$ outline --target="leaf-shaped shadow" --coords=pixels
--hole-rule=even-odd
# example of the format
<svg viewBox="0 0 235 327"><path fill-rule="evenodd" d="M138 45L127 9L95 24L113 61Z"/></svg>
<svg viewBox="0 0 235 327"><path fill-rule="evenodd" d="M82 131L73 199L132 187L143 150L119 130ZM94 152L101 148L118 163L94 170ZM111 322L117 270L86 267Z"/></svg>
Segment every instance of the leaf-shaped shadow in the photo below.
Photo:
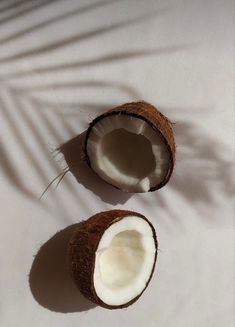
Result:
<svg viewBox="0 0 235 327"><path fill-rule="evenodd" d="M8 15L1 20L0 21L0 25L5 24L3 23L8 23L13 20L22 17L22 16L30 13L41 8L42 7L47 6L51 4L62 0L42 0L40 1L36 0L32 5L29 3L34 1L23 1L19 4L20 6L19 10L15 12L12 14ZM5 8L6 10L11 9L15 11L16 6L12 7L9 6L8 8ZM26 5L25 7L24 5L25 3ZM27 5L30 4L30 6ZM22 7L23 4L23 8Z"/></svg>
<svg viewBox="0 0 235 327"><path fill-rule="evenodd" d="M219 187L220 192L225 194L228 197L232 197L234 190L233 180L231 179L232 174L233 162L223 157L223 152L217 142L209 136L205 134L193 124L184 122L185 123L176 123L175 128L176 137L178 148L178 156L179 162L177 163L176 174L174 174L170 185L175 191L180 193L184 198L191 202L209 204L215 202L214 193L214 189Z"/></svg>
<svg viewBox="0 0 235 327"><path fill-rule="evenodd" d="M75 68L82 68L117 63L135 58L140 58L150 55L172 54L173 52L181 50L185 47L171 45L153 49L119 49L113 52L87 58L80 58L75 62L68 57L65 62L64 57L61 63L53 64L53 60L48 60L41 70L39 62L29 66L20 63L9 72L9 83L12 83L11 77L17 76L21 79L24 71L29 77L35 73L43 75L37 87L37 81L32 85L24 86L24 82L14 85L14 80L10 87L2 82L1 87L7 95L7 101L2 97L2 103L3 117L9 128L9 134L14 135L18 143L19 152L25 160L36 180L41 182L46 187L49 183L47 166L53 173L51 180L57 175L58 167L51 159L51 154L45 146L50 142L44 134L51 135L55 146L61 145L60 133L57 126L63 126L65 135L78 135L74 127L74 116L81 107L86 114L96 115L112 105L108 103L90 103L90 97L86 96L82 102L68 104L63 111L63 115L60 115L64 104L62 102L48 103L43 97L35 98L34 92L43 92L43 85L53 93L57 90L69 88L71 90L84 88L93 90L104 89L108 92L115 90L125 95L117 98L132 100L141 98L130 83L116 82L109 80L90 80L77 82L71 81L65 82L59 73L55 83L48 76L44 79L43 72L49 74L54 71L58 72ZM115 38L119 30L136 25L151 18L156 18L158 14L167 11L163 8L150 9L136 17L135 13L128 19L111 20L111 24L105 24L101 21L91 29L79 32L72 30L70 34L65 37L54 39L47 43L46 41L39 44L34 48L30 46L26 51L22 43L18 46L16 41L22 40L26 36L36 31L44 34L53 24L61 22L66 25L69 17L92 12L96 15L96 9L118 1L101 0L91 4L87 4L71 11L62 11L50 18L46 17L35 23L31 18L24 28L4 36L1 40L11 45L9 55L0 58L0 64L14 62L18 64L17 59L30 60L41 54L46 54L51 57L52 53L65 47L72 47L77 44L99 38L112 32ZM78 158L71 153L77 146L82 152L81 143L82 135L77 137L65 143L61 148L67 163L79 182L97 194L100 198L109 203L124 203L130 195L122 193L103 182ZM14 11L10 5L5 7L5 13L9 9L8 16L2 19L1 23L12 21L17 18L28 17L31 13L35 14L37 8L47 9L46 4L51 7L61 0L53 0L45 1L41 0L39 3L20 1ZM19 179L19 170L14 163L14 153L10 151L1 151L5 157L3 161L4 174L8 177L9 181L17 187L23 193L28 196L29 181ZM71 180L66 179L63 185L70 194L72 198L77 196L76 191L78 191ZM79 169L75 169L74 162L79 165ZM43 17L43 11L39 11L40 15ZM23 131L28 130L28 136ZM9 169L5 169L9 163ZM81 203L86 202L81 199ZM112 11L110 6L108 10ZM51 117L48 112L52 113ZM84 120L84 124L88 122Z"/></svg>
<svg viewBox="0 0 235 327"><path fill-rule="evenodd" d="M18 171L17 172L13 166L12 167L11 161L4 147L0 141L0 147L1 169L8 178L9 182L21 192L31 199L35 199L35 196L33 192L26 187L20 177L20 175Z"/></svg>
<svg viewBox="0 0 235 327"><path fill-rule="evenodd" d="M15 137L17 139L21 149L25 156L31 164L35 171L35 172L39 174L42 181L46 182L47 178L43 169L38 163L32 153L28 143L22 132L18 127L17 119L11 111L8 106L2 95L0 98L0 109L2 113L2 119L6 121ZM28 189L28 185L25 185L24 181L21 178L21 173L19 168L14 163L14 154L12 153L7 154L6 149L2 146L1 153L2 151L1 165L4 170L5 174L14 186L15 186L20 190L26 195L31 198L33 197L33 192ZM12 93L8 91L4 93L14 102L14 97ZM35 199L36 197L35 193L34 195Z"/></svg>
<svg viewBox="0 0 235 327"><path fill-rule="evenodd" d="M25 4L27 4L31 2L33 2L36 0L18 0L17 2L13 1L15 2L9 4L8 2L7 6L4 6L0 8L0 14L1 14L7 11L14 9L14 10L19 7L20 7ZM2 3L4 2L3 0Z"/></svg>
<svg viewBox="0 0 235 327"><path fill-rule="evenodd" d="M32 70L28 68L25 68L16 72L9 72L3 75L3 80L6 81L10 80L29 76L33 74L37 74L37 76L55 72L61 72L66 71L72 69L83 69L99 65L104 65L111 64L120 63L124 61L135 59L140 59L147 56L170 55L176 52L190 48L183 44L181 45L177 45L161 47L149 49L141 49L122 51L119 50L114 53L107 54L93 58L88 58L81 59L77 61L72 60L71 62L66 63L54 64L50 64L50 66L44 67L36 67Z"/></svg>
<svg viewBox="0 0 235 327"><path fill-rule="evenodd" d="M26 28L11 35L0 39L0 43L3 44L17 39L46 27L53 25L54 23L62 21L63 19L70 18L73 16L77 16L86 13L86 12L97 8L111 3L116 0L110 1L112 0L104 0L98 2L87 4L81 8L75 9L49 19L42 22ZM23 1L18 3L14 5L8 6L15 9L16 5L20 5L21 3L25 2L25 0ZM50 3L48 0L46 4ZM23 14L26 11L22 11ZM29 0L26 1L29 2Z"/></svg>
<svg viewBox="0 0 235 327"><path fill-rule="evenodd" d="M0 63L6 63L10 62L24 58L24 59L42 54L49 53L74 44L77 43L81 43L82 41L86 41L93 38L101 36L108 33L115 32L126 27L131 26L155 17L156 12L152 12L138 17L132 18L108 25L105 25L101 27L93 29L89 31L83 32L76 35L73 35L63 39L52 42L49 44L28 50L19 52L15 54L9 55L5 57L0 58Z"/></svg>

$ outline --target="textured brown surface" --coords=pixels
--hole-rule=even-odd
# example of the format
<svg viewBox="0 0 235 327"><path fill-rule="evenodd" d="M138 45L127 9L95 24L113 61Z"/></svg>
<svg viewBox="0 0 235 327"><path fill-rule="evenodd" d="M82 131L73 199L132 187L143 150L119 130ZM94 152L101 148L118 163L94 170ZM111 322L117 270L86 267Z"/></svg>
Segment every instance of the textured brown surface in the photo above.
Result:
<svg viewBox="0 0 235 327"><path fill-rule="evenodd" d="M93 302L103 307L110 309L124 308L130 305L136 301L147 287L151 279L155 266L157 255L157 240L155 231L151 223L142 215L133 211L119 210L112 210L99 213L93 216L84 222L81 222L77 230L73 234L69 243L68 248L69 262L72 276L77 286L83 295ZM142 218L148 222L152 229L156 246L155 261L150 278L143 291L135 298L129 302L119 306L111 306L104 303L96 294L93 281L93 277L95 261L95 254L100 240L104 232L109 226L129 215L134 215Z"/></svg>
<svg viewBox="0 0 235 327"><path fill-rule="evenodd" d="M100 120L108 116L113 115L121 114L130 115L144 120L151 125L153 129L157 130L161 134L164 141L168 149L170 156L170 162L169 169L167 173L159 184L153 187L148 191L154 191L164 186L169 180L173 171L174 166L175 162L175 145L174 134L172 124L168 118L164 116L161 112L152 105L148 103L143 101L127 103L112 109L99 116L93 120L88 129L87 132L85 144L85 155L88 165L92 168L90 160L87 151L87 144L90 132L96 123Z"/></svg>

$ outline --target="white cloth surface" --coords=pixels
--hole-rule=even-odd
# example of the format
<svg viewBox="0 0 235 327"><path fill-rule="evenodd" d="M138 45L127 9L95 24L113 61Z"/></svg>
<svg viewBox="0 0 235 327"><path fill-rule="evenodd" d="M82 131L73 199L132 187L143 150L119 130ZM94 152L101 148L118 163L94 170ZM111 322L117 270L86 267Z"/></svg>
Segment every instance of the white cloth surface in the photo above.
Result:
<svg viewBox="0 0 235 327"><path fill-rule="evenodd" d="M0 197L1 205L0 256L0 327L84 326L173 327L233 327L235 322L234 313L234 225L233 204L234 178L232 173L234 154L234 8L232 0L187 0L173 1L139 0L101 1L51 0L23 1L1 0L0 5ZM75 144L72 152L78 155L71 172L66 174L57 188L52 185L39 202L39 197L48 184L67 166L64 156L56 151L59 146L85 131L91 119L112 106L140 99L148 101L155 105L176 124L177 160L173 177L164 188L153 193L127 196L107 185L86 170L81 164L82 158ZM63 264L67 231L53 237L56 233L100 211L115 208L123 208L139 211L151 220L156 229L160 248L155 273L149 287L136 304L124 310L111 311L92 306L84 300L66 278Z"/></svg>

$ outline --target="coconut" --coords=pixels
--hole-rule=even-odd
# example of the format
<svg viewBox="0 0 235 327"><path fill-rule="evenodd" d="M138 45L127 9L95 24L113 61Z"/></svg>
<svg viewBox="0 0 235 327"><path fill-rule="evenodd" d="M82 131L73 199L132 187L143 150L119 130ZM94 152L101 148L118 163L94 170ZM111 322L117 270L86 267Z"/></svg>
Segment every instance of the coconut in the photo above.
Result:
<svg viewBox="0 0 235 327"><path fill-rule="evenodd" d="M151 104L144 102L135 102L122 105L106 112L94 119L91 123L87 131L85 143L85 157L88 164L100 177L110 184L124 191L137 193L154 191L164 186L169 180L173 170L175 159L175 146L173 129L170 121Z"/></svg>
<svg viewBox="0 0 235 327"><path fill-rule="evenodd" d="M136 212L120 210L112 210L99 213L93 216L86 221L79 224L78 228L74 232L68 245L68 254L70 270L74 281L82 294L91 301L105 308L112 309L124 308L135 302L141 295L148 285L153 274L157 256L157 240L155 231L153 225L142 215Z"/></svg>

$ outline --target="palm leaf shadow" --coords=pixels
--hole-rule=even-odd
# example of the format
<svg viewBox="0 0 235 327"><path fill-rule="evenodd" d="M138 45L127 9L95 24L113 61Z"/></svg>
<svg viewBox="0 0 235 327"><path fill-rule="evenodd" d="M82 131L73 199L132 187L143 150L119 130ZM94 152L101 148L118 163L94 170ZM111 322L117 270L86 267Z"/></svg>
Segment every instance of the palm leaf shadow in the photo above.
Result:
<svg viewBox="0 0 235 327"><path fill-rule="evenodd" d="M20 177L19 171L16 170L9 156L6 151L4 146L3 146L0 141L0 148L1 168L2 172L3 170L4 175L8 177L8 180L12 186L13 186L20 192L24 194L29 198L31 199L35 199L35 194L30 190L29 190Z"/></svg>
<svg viewBox="0 0 235 327"><path fill-rule="evenodd" d="M14 9L14 10L18 7L20 7L25 4L27 4L31 2L33 2L36 0L18 0L17 2L13 1L15 2L9 4L8 2L7 6L5 6L1 8L0 9L0 14L1 14L7 11Z"/></svg>
<svg viewBox="0 0 235 327"><path fill-rule="evenodd" d="M176 167L177 174L173 175L173 176L170 186L176 192L180 193L186 200L195 205L198 203L210 204L215 202L214 191L218 186L221 193L224 193L228 197L232 197L234 190L233 182L231 177L232 173L233 163L227 159L223 158L218 144L215 140L204 134L191 123L182 122L175 125L175 130L178 147L178 153L179 161L177 164L179 168Z"/></svg>
<svg viewBox="0 0 235 327"><path fill-rule="evenodd" d="M57 50L63 47L72 45L75 43L98 37L105 33L109 33L134 24L137 24L147 19L154 18L158 12L152 12L121 22L111 24L113 25L99 27L93 30L45 45L42 45L38 48L25 51L21 51L5 58L2 58L0 63L6 62L8 64L12 61L20 58L25 59L32 56L33 57L38 54L47 53L53 50ZM88 170L84 163L73 157L71 150L77 145L82 152L81 144L82 135L80 135L67 142L60 148L64 155L67 162L70 166L75 163L80 165L75 173L75 165L73 171L77 179L84 184L87 189L94 189L98 196L110 203L124 203L129 196L125 195L105 184L100 188L101 181ZM132 51L128 50L113 54L109 54L96 58L82 60L78 62L65 64L55 65L52 69L60 70L72 68L75 66L82 68L91 65L103 64L117 62L128 59L137 58L148 55L165 54L180 50L184 47L176 46L172 46L168 48L161 48L149 50L148 49ZM32 105L30 110L38 110L38 117L40 116L42 123L53 130L54 135L56 135L56 130L53 126L43 115L42 109L45 105L42 99L36 100L31 97L30 92L30 87L22 92L19 87L11 90L12 98L16 100L15 93L21 93L20 96L26 97L31 100ZM126 92L133 100L133 96L137 101L138 93L129 86L120 83L116 83L108 81L85 81L80 83L80 87L105 87L109 86ZM21 108L20 111L22 118L29 127L34 138L37 139L37 145L42 151L44 145L43 136L36 130L36 126L32 124L30 117L19 101L17 107ZM42 169L30 152L22 137L18 137L19 143L27 154L41 179L43 179L46 188L47 182ZM79 105L86 109L90 108L95 116L105 104L95 105L85 101ZM83 11L90 11L101 5L105 5L106 1L101 1L90 6L81 8L77 12L78 15ZM17 129L17 125L10 120L8 116L13 132L17 135L22 134ZM69 13L53 18L52 23L59 21L61 19L69 17ZM21 37L25 33L30 33L30 27L18 36ZM20 10L20 15L28 14L28 8L24 11ZM40 30L42 26L33 25L32 29ZM69 123L63 120L64 127L69 129ZM11 36L14 40L18 40L17 33ZM66 87L66 85L54 85L54 87ZM45 71L50 71L50 67L44 67ZM57 109L63 105L56 103ZM9 18L14 20L14 14ZM47 3L49 4L58 0L51 1ZM68 87L73 86L69 82ZM40 5L45 4L40 1ZM48 20L45 24L49 24ZM71 189L69 193L73 193ZM30 9L35 10L35 7Z"/></svg>
<svg viewBox="0 0 235 327"><path fill-rule="evenodd" d="M153 12L152 13L146 14L139 17L132 18L108 25L104 25L104 26L87 31L76 35L70 36L61 40L52 42L49 44L32 49L28 50L9 56L3 57L0 59L0 63L7 63L24 58L24 59L30 57L51 52L74 44L78 42L86 41L91 38L92 38L128 27L129 26L133 26L134 24L138 24L142 21L146 21L147 19L154 18L157 13Z"/></svg>
<svg viewBox="0 0 235 327"><path fill-rule="evenodd" d="M41 154L41 164L37 163L34 159L34 164L43 169L43 162L50 164L54 171L58 173L58 168L49 153L48 149L45 145L45 140L43 137L42 133L37 130L37 125L39 121L43 125L53 132L55 136L57 132L53 121L46 119L45 115L43 115L40 107L35 107L33 102L28 99L29 108L32 110L36 109L37 117L38 118L37 123L31 119L31 114L27 111L28 107L27 108L23 106L22 98L22 94L15 91L11 97L15 103L15 106L20 110L23 115L25 123L27 123L28 127L31 131L31 135L35 140L35 145ZM74 201L79 202L80 206L87 208L85 203L80 196L80 201L78 201L78 191L74 184L70 180L66 180L63 186L70 194L70 198L74 198ZM64 206L63 200L56 203L56 207L62 214L63 212L63 217L68 217L68 211ZM48 185L50 182L50 180L46 175L44 185ZM64 129L69 129L70 128L66 122L64 122ZM37 199L39 196L37 193ZM41 192L42 195L42 189Z"/></svg>
<svg viewBox="0 0 235 327"><path fill-rule="evenodd" d="M58 171L58 167L52 159L51 153L48 151L48 147L45 146L45 138L43 138L43 134L37 130L37 127L31 117L31 113L28 109L28 107L24 107L22 100L16 90L8 90L8 95L11 100L11 105L15 108L19 109L22 118L30 131L30 142L32 145L32 137L34 140L33 145L40 153L41 159L39 162L32 152L28 141L22 132L22 130L17 123L17 118L8 110L8 106L4 101L3 97L0 97L0 108L3 113L3 117L5 121L10 127L11 131L17 140L21 154L27 162L34 175L42 184L47 185L50 181L49 175L45 173L47 169L45 167L49 164L54 171ZM4 141L4 145L0 150L2 156L0 166L8 180L19 192L29 199L38 200L42 190L38 188L38 185L33 185L29 178L21 178L22 173L21 172L22 167L18 167L15 163L14 156L15 155L12 151L5 149L6 145ZM44 207L51 210L53 207L63 216L63 220L69 219L69 215L68 211L65 207L63 201L59 200L59 201L54 197L54 202L50 203L44 201L39 203ZM37 123L44 125L55 130L52 122L48 122L44 115L40 115L40 110L37 113ZM77 190L70 181L66 181L64 188L69 190L72 199L73 197L77 202ZM85 202L80 200L80 206L83 207ZM33 191L31 190L37 186L38 191Z"/></svg>
<svg viewBox="0 0 235 327"><path fill-rule="evenodd" d="M118 51L114 53L106 54L95 58L87 59L82 59L78 61L73 61L66 63L55 64L48 67L36 67L32 70L30 69L26 69L15 72L10 72L3 75L3 80L7 81L13 79L25 77L30 76L35 73L39 76L40 75L46 74L54 72L61 72L66 71L70 69L83 69L99 65L104 65L111 64L120 63L124 61L141 58L149 56L164 55L169 55L176 52L188 49L188 46L181 44L183 45L161 47L157 48L149 49L139 49L128 51ZM1 58L0 61L1 64Z"/></svg>
<svg viewBox="0 0 235 327"><path fill-rule="evenodd" d="M111 1L109 0L104 0L102 1L89 4L88 4L82 7L62 14L44 21L41 23L36 24L33 26L31 26L4 38L0 39L0 43L3 44L7 43L24 36L37 31L41 29L49 26L52 25L57 22L61 22L63 19L70 18L73 16L77 16L85 13L91 10L93 10L97 8L111 3L116 0ZM26 1L21 1L24 2Z"/></svg>
<svg viewBox="0 0 235 327"><path fill-rule="evenodd" d="M1 20L0 21L0 25L11 22L12 20L20 18L25 15L30 13L45 6L52 4L58 1L63 1L61 0L42 0L37 2L31 6L24 8L20 8L20 10L6 17L5 17ZM28 2L29 1L22 1L21 5ZM14 9L17 7L12 7L14 8L10 8L10 9Z"/></svg>
<svg viewBox="0 0 235 327"><path fill-rule="evenodd" d="M4 116L12 131L15 135L24 153L32 163L32 166L46 185L48 182L43 170L32 154L28 145L16 123L15 119L9 114L7 106L6 107L4 103L3 98L1 98L2 103L1 107L3 111ZM27 181L21 181L18 177L19 173L14 164L10 159L11 157L7 156L6 152L2 148L2 155L4 156L4 160L1 161L6 176L8 176L10 182L14 184L18 189L28 196L33 196L27 188ZM19 98L19 92L13 88L9 89L5 87L10 96L15 103L15 107L19 108L22 118L31 130L32 134L37 140L37 145L43 150L44 142L36 127L33 123L30 116L26 110L22 106L22 104ZM27 14L35 9L45 5L46 3L41 2L36 5L30 8L22 8L14 14L8 17L8 21L15 18L15 19L23 15ZM77 13L89 11L101 5L104 5L108 1L102 1L92 5L81 8L77 11ZM41 121L48 126L51 124L45 118ZM50 4L56 0L47 1L47 5ZM59 19L65 15L60 15ZM84 35L84 39L86 39L86 35ZM70 15L66 15L67 18ZM44 150L44 156L46 153ZM54 132L56 130L54 127ZM116 25L119 27L119 24ZM24 54L21 55L24 57ZM53 125L52 123L50 127Z"/></svg>
<svg viewBox="0 0 235 327"><path fill-rule="evenodd" d="M48 181L44 171L35 158L32 154L29 146L27 141L24 137L21 130L18 127L18 125L14 115L10 114L10 111L2 98L0 98L1 110L2 108L3 117L10 127L17 140L20 145L21 149L30 163L36 173L40 175L40 178L44 183ZM5 173L13 183L13 175L15 180L15 186L19 189L23 190L28 195L25 190L26 186L23 181L20 183L20 170L15 167L14 160L7 158L6 152L5 150L4 159L1 163L8 161L8 166L5 166ZM12 98L11 94L8 95ZM30 191L31 197L32 195ZM15 177L19 176L18 178ZM14 158L14 156L11 157Z"/></svg>

